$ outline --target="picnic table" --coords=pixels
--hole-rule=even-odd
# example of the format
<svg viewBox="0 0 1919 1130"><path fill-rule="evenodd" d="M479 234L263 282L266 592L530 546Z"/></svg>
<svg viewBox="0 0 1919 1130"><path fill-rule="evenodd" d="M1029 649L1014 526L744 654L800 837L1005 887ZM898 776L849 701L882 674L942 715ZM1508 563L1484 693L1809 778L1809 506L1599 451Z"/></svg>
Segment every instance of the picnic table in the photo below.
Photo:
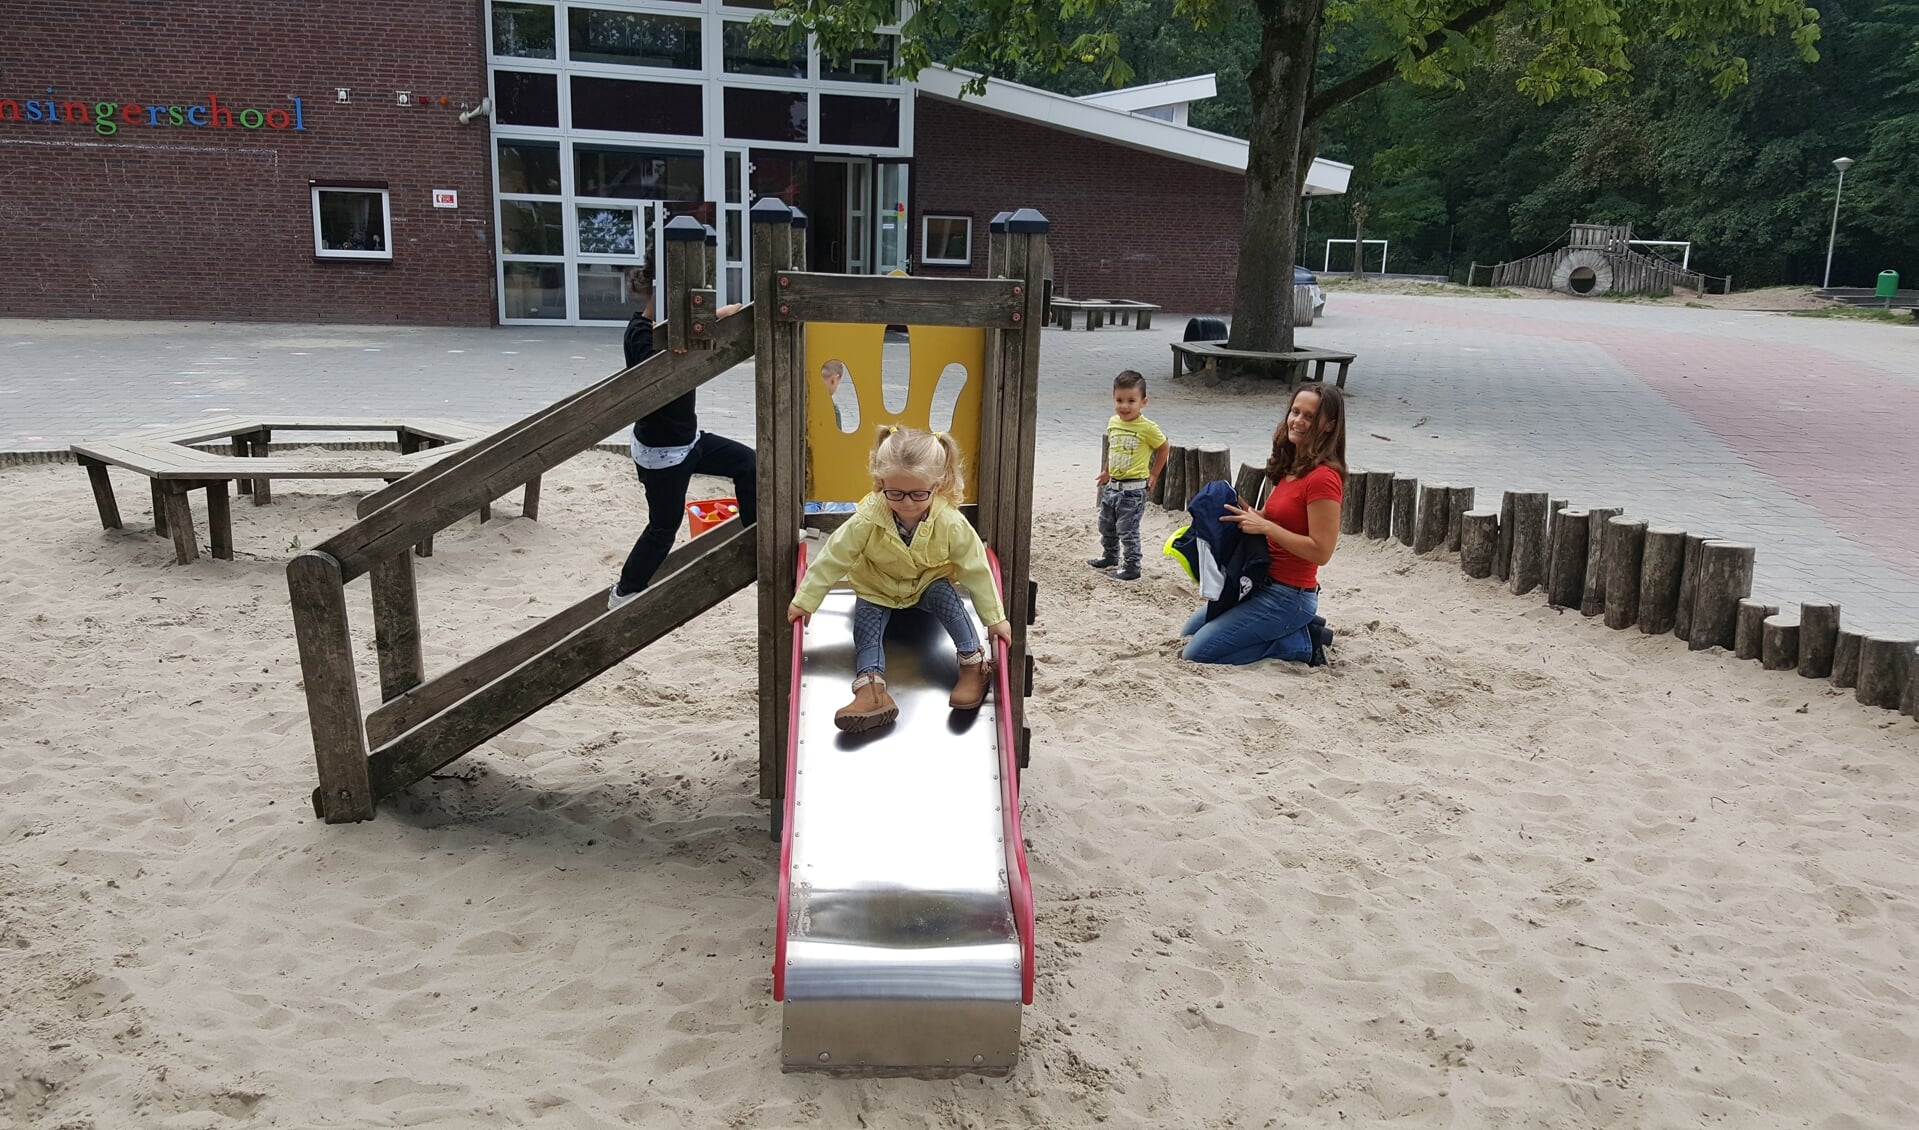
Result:
<svg viewBox="0 0 1919 1130"><path fill-rule="evenodd" d="M1054 297L1051 301L1051 309L1060 328L1071 331L1074 311L1084 311L1084 327L1089 331L1106 324L1109 320L1118 325L1132 324L1138 330L1150 329L1152 314L1162 308L1154 304L1129 300L1077 299Z"/></svg>
<svg viewBox="0 0 1919 1130"><path fill-rule="evenodd" d="M1201 360L1207 379L1218 379L1218 360L1223 358L1263 361L1281 365L1286 369L1289 386L1297 385L1307 380L1323 382L1328 364L1337 364L1336 385L1344 389L1349 367L1356 357L1354 353L1334 350L1300 349L1289 351L1256 351L1231 349L1217 342L1172 342L1174 378L1179 378L1187 370L1183 363L1188 357ZM1309 363L1314 368L1310 379L1305 373Z"/></svg>
<svg viewBox="0 0 1919 1130"><path fill-rule="evenodd" d="M272 479L377 479L396 482L490 433L490 429L463 422L406 418L227 417L217 424L203 421L71 446L70 451L88 473L103 529L123 528L107 467L113 465L149 478L156 534L172 538L178 563L185 564L199 557L189 497L194 490L205 490L212 556L231 560L233 551L229 482L260 506L269 502ZM271 454L273 431L395 432L398 452L374 450L328 451L320 455ZM537 518L539 479L527 482L523 515ZM431 555L430 540L415 548L421 556ZM481 507L481 521L488 519L490 507Z"/></svg>

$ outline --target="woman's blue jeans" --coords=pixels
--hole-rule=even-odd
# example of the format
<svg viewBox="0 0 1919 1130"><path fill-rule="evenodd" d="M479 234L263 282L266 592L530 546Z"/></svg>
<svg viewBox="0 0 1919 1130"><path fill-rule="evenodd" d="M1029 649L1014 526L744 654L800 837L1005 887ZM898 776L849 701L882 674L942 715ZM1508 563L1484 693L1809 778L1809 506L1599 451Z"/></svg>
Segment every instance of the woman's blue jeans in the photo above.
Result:
<svg viewBox="0 0 1919 1130"><path fill-rule="evenodd" d="M1307 627L1317 611L1317 593L1274 582L1260 589L1213 620L1206 621L1206 609L1203 605L1182 629L1181 635L1192 637L1183 654L1185 659L1200 663L1243 665L1271 658L1302 662L1310 661L1314 645Z"/></svg>

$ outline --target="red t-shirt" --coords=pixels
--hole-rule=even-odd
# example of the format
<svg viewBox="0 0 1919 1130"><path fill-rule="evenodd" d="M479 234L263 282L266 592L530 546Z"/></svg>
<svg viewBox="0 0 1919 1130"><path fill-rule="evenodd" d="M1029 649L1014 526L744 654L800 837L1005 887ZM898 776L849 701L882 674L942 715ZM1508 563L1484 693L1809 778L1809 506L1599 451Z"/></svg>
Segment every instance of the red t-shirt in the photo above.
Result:
<svg viewBox="0 0 1919 1130"><path fill-rule="evenodd" d="M1323 500L1343 501L1343 479L1339 472L1328 465L1322 464L1300 478L1275 484L1266 502L1263 515L1290 533L1308 534L1307 508L1310 503ZM1270 577L1277 582L1307 589L1317 587L1317 565L1291 553L1269 539Z"/></svg>

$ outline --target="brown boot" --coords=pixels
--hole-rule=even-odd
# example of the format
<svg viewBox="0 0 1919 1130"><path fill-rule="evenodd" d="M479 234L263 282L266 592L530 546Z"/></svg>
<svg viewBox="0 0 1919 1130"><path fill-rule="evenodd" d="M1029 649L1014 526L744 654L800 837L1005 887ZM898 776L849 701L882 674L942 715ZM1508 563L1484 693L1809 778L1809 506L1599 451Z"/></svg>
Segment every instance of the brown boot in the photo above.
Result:
<svg viewBox="0 0 1919 1130"><path fill-rule="evenodd" d="M852 702L836 711L834 720L837 727L844 732L859 733L889 725L895 721L898 711L896 703L887 691L883 677L868 674L858 677L853 684L854 697Z"/></svg>
<svg viewBox="0 0 1919 1130"><path fill-rule="evenodd" d="M967 662L963 659L959 666L959 673L954 687L949 698L949 708L967 710L978 708L986 698L992 682L993 664L986 660L982 651L978 662Z"/></svg>

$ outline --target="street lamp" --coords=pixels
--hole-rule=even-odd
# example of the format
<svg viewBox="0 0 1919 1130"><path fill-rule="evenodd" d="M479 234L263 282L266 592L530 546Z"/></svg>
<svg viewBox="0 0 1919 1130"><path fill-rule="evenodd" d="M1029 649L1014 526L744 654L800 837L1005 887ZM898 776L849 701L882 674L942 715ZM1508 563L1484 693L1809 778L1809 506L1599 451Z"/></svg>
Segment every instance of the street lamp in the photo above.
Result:
<svg viewBox="0 0 1919 1130"><path fill-rule="evenodd" d="M1829 289L1831 268L1839 212L1840 200L1842 192L1845 172L1856 163L1853 159L1845 157L1835 159L1832 163L1839 171L1838 187L1835 193L1835 202L1829 242L1825 273L1822 289Z"/></svg>

